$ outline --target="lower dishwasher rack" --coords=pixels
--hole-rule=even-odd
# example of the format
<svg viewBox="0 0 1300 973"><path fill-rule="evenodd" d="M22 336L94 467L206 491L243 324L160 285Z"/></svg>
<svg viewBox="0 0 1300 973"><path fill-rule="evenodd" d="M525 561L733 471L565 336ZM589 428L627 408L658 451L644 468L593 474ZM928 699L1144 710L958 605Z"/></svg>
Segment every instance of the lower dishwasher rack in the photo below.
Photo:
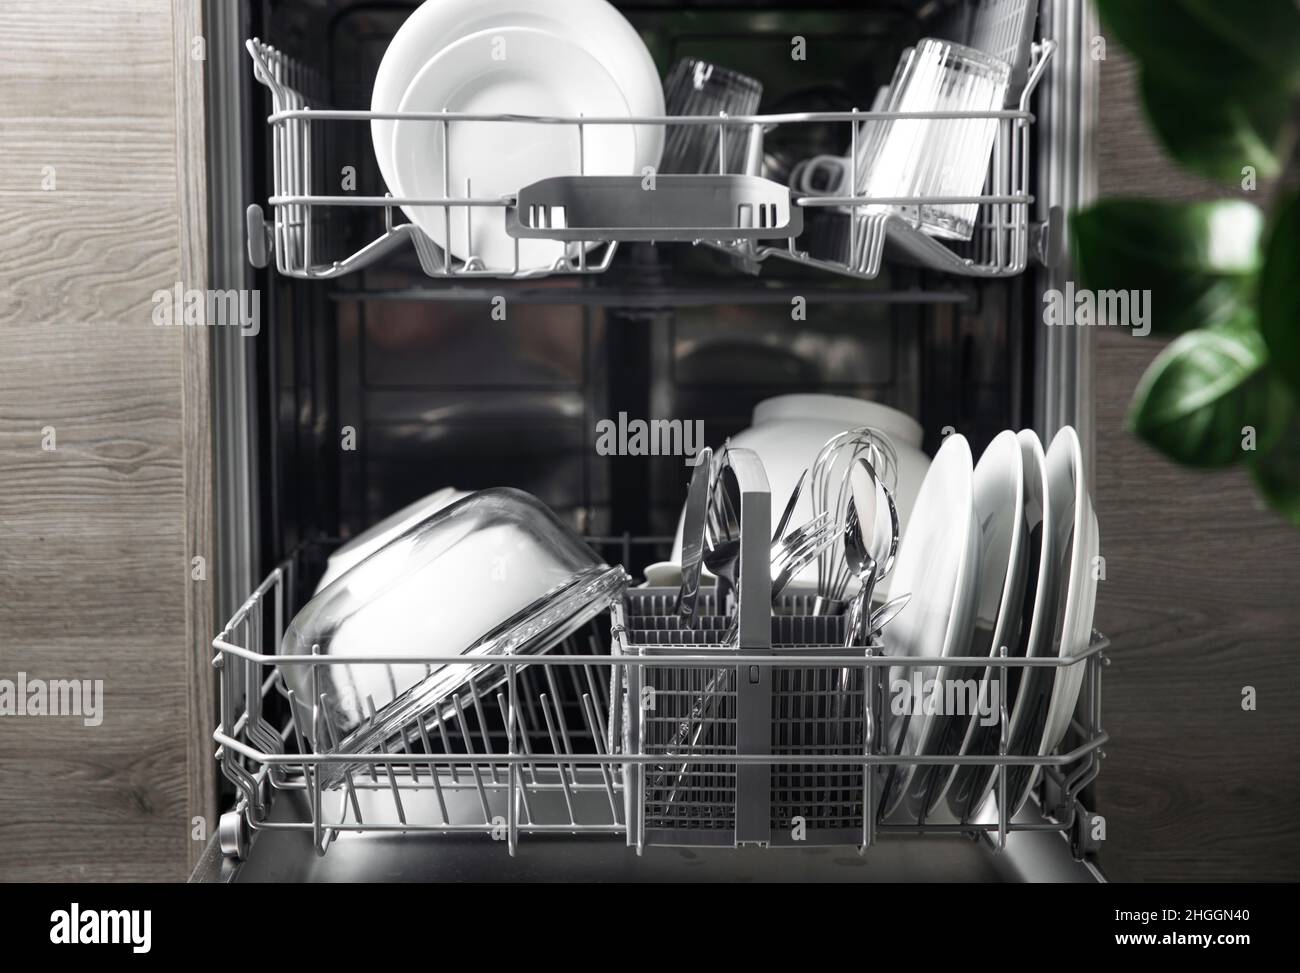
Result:
<svg viewBox="0 0 1300 973"><path fill-rule="evenodd" d="M546 657L403 657L429 665L497 665L499 676L468 683L439 717L405 734L383 754L312 753L294 724L279 672L284 665L326 663L275 655L306 571L300 553L273 570L214 640L221 695L216 757L237 795L195 877L216 880L270 878L527 878L530 867L580 878L800 878L812 880L1002 879L1095 880L1100 819L1083 804L1084 790L1096 776L1107 738L1099 717L1105 641L1099 636L1073 660L910 658L906 665L981 664L1006 672L1016 667L1076 665L1086 667L1068 751L1043 756L1006 753L1008 710L1001 706L1001 752L984 756L901 756L883 751L879 727L887 673L900 661L860 647L848 654L823 643L839 619L773 617L774 646L769 652L709 647L707 634L672 632L670 622L649 622L674 594L664 589L633 589L611 607L609 630L593 624ZM876 811L883 774L907 764L987 765L997 777L992 799L966 821L935 813L920 822L883 818ZM1032 798L1012 816L998 798L1015 769L1042 768ZM782 719L821 694L836 720L813 741L805 735L818 719ZM746 684L769 687L759 710L735 691ZM848 693L811 675L831 671L850 673ZM341 787L325 786L327 764L349 766ZM660 626L653 636L629 624ZM703 740L695 722L711 727ZM758 716L759 736L746 723Z"/></svg>

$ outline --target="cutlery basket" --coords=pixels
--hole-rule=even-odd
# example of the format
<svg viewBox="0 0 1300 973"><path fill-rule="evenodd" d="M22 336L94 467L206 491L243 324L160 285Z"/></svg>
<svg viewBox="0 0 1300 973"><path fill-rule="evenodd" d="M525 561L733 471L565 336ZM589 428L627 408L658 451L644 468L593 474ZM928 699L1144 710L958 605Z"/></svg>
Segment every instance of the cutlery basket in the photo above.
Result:
<svg viewBox="0 0 1300 973"><path fill-rule="evenodd" d="M627 814L643 844L704 845L864 844L864 809L872 804L867 769L853 757L866 754L869 720L868 671L852 664L865 656L864 648L843 649L844 617L806 615L806 599L783 599L771 619L771 664L732 661L753 651L719 645L729 620L717 613L714 594L701 594L695 628L682 630L673 608L676 589L639 589L629 592L613 612L613 652L646 660L645 665L628 669L624 752L666 759L624 770L630 784ZM740 762L740 755L789 756L801 762L762 764ZM678 764L667 758L696 757L702 762ZM686 654L709 661L685 663ZM816 663L801 663L799 656L817 657Z"/></svg>

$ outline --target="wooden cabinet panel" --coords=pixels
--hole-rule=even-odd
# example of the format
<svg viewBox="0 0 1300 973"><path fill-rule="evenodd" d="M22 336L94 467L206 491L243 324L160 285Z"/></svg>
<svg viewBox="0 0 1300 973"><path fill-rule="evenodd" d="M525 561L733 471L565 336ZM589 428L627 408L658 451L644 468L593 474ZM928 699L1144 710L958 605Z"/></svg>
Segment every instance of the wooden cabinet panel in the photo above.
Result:
<svg viewBox="0 0 1300 973"><path fill-rule="evenodd" d="M1163 460L1124 430L1124 416L1138 379L1165 342L1100 327L1094 336L1097 505L1108 578L1099 586L1097 626L1114 639L1113 664L1105 676L1104 715L1113 738L1098 786L1100 808L1110 823L1102 864L1115 878L1151 881L1255 881L1300 879L1300 830L1294 811L1300 800L1300 617L1300 533L1262 508L1245 470L1209 474L1187 471ZM1101 103L1098 118L1099 188L1102 196L1136 195L1175 199L1212 198L1226 193L1175 168L1154 141L1143 118L1133 65L1112 43L1101 73ZM1242 689L1249 684L1258 691L1258 711L1242 711Z"/></svg>
<svg viewBox="0 0 1300 973"><path fill-rule="evenodd" d="M0 676L103 680L103 722L94 727L75 717L0 717L0 879L182 879L203 846L191 838L196 815L215 826L210 693L211 584L191 581L191 559L211 552L207 335L202 328L161 328L152 321L155 290L206 286L201 61L191 59L198 0L121 0L117 2L10 0L0 9L0 254L0 509Z"/></svg>

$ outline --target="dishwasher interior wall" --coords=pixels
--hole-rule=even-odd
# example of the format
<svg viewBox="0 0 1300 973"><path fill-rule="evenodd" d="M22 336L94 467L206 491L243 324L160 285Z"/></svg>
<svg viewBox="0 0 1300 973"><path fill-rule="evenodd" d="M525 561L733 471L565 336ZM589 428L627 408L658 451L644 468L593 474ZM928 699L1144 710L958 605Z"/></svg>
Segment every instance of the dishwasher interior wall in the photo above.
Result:
<svg viewBox="0 0 1300 973"><path fill-rule="evenodd" d="M759 276L747 275L716 253L687 245L632 244L621 247L612 269L600 276L529 281L430 282L409 252L339 280L303 282L243 268L264 295L264 336L237 351L246 374L245 455L227 448L218 467L252 466L245 505L226 503L224 517L249 523L253 577L308 539L351 536L398 507L439 487L515 486L531 491L587 536L672 534L689 472L680 457L604 456L597 451L597 422L618 417L699 420L712 447L748 424L754 404L775 394L819 392L876 400L918 417L931 452L947 429L960 430L978 451L1002 428L1034 425L1034 330L1025 324L1038 293L1035 272L1004 280L972 280L890 264L875 282L845 280L807 268L767 265ZM701 56L757 76L765 86L760 111L841 110L870 105L877 87L888 81L901 50L921 36L946 34L965 8L961 2L826 3L811 8L787 3L617 3L645 37L662 73L680 56ZM365 108L384 47L416 3L267 0L213 6L230 35L260 36L305 65L299 85L323 107ZM243 57L238 71L216 76L214 124L238 128L240 177L245 201L266 199L270 153L264 120L269 108ZM319 178L340 186L354 173L357 193L383 192L366 124L333 126L313 144ZM316 242L324 251L343 253L369 238L380 211L333 209ZM818 152L845 152L832 133L812 130L800 143L778 139L764 148L774 174ZM662 543L634 547L631 571L668 554ZM806 60L790 56L794 37L806 39ZM795 300L807 301L806 320L791 320ZM242 255L242 239L226 244L232 264ZM505 297L506 320L492 316L495 297Z"/></svg>

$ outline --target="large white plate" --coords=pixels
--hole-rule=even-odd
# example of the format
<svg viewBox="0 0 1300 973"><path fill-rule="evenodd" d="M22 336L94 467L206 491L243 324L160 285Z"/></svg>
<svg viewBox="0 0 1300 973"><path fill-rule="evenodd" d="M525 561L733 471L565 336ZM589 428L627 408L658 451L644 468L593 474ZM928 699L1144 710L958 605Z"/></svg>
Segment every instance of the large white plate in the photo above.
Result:
<svg viewBox="0 0 1300 973"><path fill-rule="evenodd" d="M1052 573L1043 569L1050 563L1052 548L1048 506L1049 502L1045 455L1037 434L1027 430L1015 434L1021 460L1022 484L1020 563L1018 572L1008 571L1007 583L1011 585L1015 573L1017 586L1008 593L1007 609L1015 608L1007 616L999 615L1000 636L994 640L991 653L1006 645L1010 658L1042 655L1050 619L1048 590ZM995 783L994 769L982 765L959 768L948 795L949 807L960 821L973 819ZM1023 667L1008 667L1004 690L1010 740L1025 720L1024 696L1018 691L1027 670ZM997 753L1002 728L975 725L962 750L962 754L987 755ZM990 667L984 680L1002 679L1000 670Z"/></svg>
<svg viewBox="0 0 1300 973"><path fill-rule="evenodd" d="M1021 445L1015 431L1004 431L990 443L975 468L973 478L973 503L978 536L979 564L975 619L969 644L957 654L978 657L996 655L1003 645L1013 652L1012 643L1018 641L1023 599L1026 538L1024 510L1024 464ZM949 678L963 687L954 697L969 705L971 698L965 687L973 688L988 714L963 706L963 711L944 715L929 753L947 755L966 754L977 736L997 733L998 701L989 687L998 683L996 669L979 667L948 671ZM927 817L945 792L957 781L957 767L932 766L919 771L910 790L921 799L918 809L921 817Z"/></svg>
<svg viewBox="0 0 1300 973"><path fill-rule="evenodd" d="M1086 650L1090 637L1096 588L1092 563L1097 551L1096 527L1086 486L1080 444L1074 428L1064 426L1054 438L1046 456L1048 528L1044 533L1046 589L1040 584L1039 598L1042 603L1041 626L1036 626L1032 655L1071 655ZM1085 666L1081 664L1066 669L1038 668L1026 672L1016 702L1016 718L1012 720L1010 752L1022 755L1047 755L1059 744L1074 710ZM1017 765L1008 772L1008 812L1014 816L1030 794L1042 768Z"/></svg>
<svg viewBox="0 0 1300 973"><path fill-rule="evenodd" d="M1094 617L1097 585L1095 562L1099 552L1099 532L1087 485L1080 443L1075 429L1066 426L1056 435L1048 454L1048 468L1053 490L1073 491L1073 516L1071 525L1061 524L1059 536L1073 537L1069 566L1069 582L1057 631L1057 652L1062 658L1081 654L1089 648ZM1064 738L1074 712L1086 667L1083 662L1056 671L1045 731L1039 753L1046 756L1057 748Z"/></svg>
<svg viewBox="0 0 1300 973"><path fill-rule="evenodd" d="M573 126L476 121L453 121L445 138L441 124L402 119L393 128L393 161L399 193L408 197L451 197L500 198L543 178L568 175L626 175L636 172L636 136L631 126L586 126L581 133ZM477 33L450 45L428 62L410 85L400 105L403 111L443 111L482 114L629 116L628 106L617 84L594 56L572 40L532 28L507 28ZM519 270L547 270L566 254L566 244L554 240L515 240L507 234L504 211L501 207L445 208L402 207L409 217L435 242L463 260L477 255L488 270L515 270L517 245Z"/></svg>
<svg viewBox="0 0 1300 973"><path fill-rule="evenodd" d="M605 0L429 0L413 12L390 42L376 75L371 104L373 112L397 112L408 87L427 62L448 45L484 30L512 27L528 27L549 31L579 44L599 60L623 92L631 113L641 116L660 116L665 113L662 86L655 64L636 30ZM380 171L392 192L398 192L392 155L394 121L388 120L372 121L372 139ZM639 166L658 166L663 148L663 126L643 126L638 129Z"/></svg>
<svg viewBox="0 0 1300 973"><path fill-rule="evenodd" d="M973 510L972 458L968 442L959 434L949 435L935 456L919 492L910 526L901 544L892 574L891 591L895 596L910 592L912 600L883 632L884 653L894 657L953 656L968 646L974 621L978 562L978 541ZM890 752L903 755L923 754L941 726L937 713L927 713L929 699L925 686L942 686L948 667L892 666L889 671L886 741ZM917 765L899 763L889 774L882 803L883 814L891 814L911 791ZM900 679L912 683L915 671L920 673L923 692L900 714L895 712L896 687Z"/></svg>

